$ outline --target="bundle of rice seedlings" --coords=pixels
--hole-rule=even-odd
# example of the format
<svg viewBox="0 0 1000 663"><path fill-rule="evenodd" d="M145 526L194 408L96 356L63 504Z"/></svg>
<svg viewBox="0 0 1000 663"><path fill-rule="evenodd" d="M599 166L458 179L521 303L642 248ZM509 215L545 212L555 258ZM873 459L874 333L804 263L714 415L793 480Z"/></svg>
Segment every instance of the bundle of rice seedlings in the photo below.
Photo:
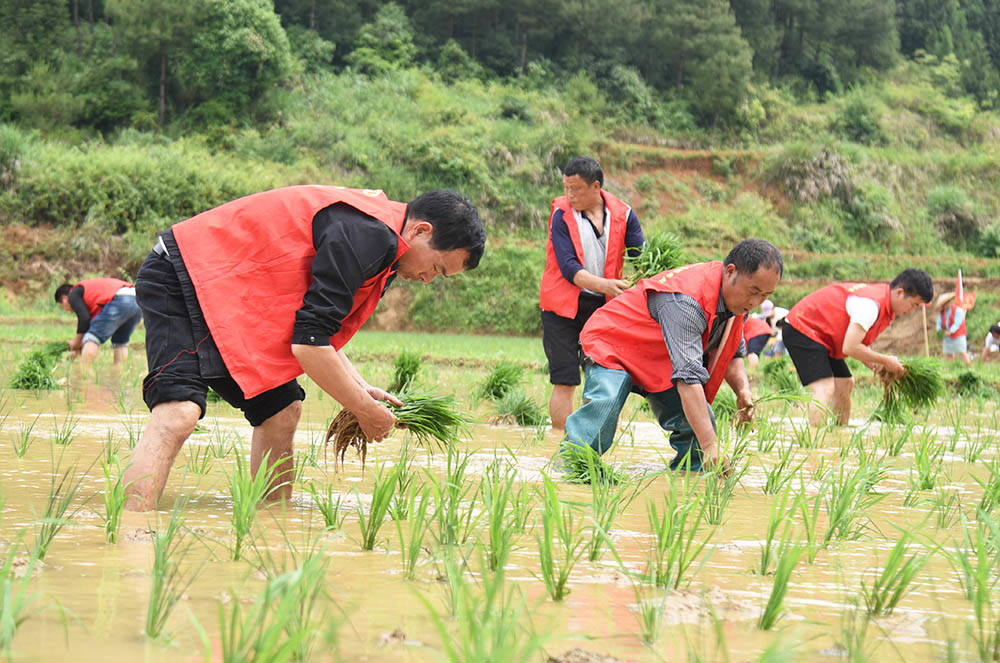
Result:
<svg viewBox="0 0 1000 663"><path fill-rule="evenodd" d="M961 373L953 380L952 385L959 395L971 397L990 397L995 395L995 390L988 384L983 379L979 374L971 370L966 370Z"/></svg>
<svg viewBox="0 0 1000 663"><path fill-rule="evenodd" d="M629 481L629 476L604 461L600 455L589 446L580 445L567 442L563 442L558 453L558 459L561 463L565 480L570 483L579 484L590 484L595 481L618 485Z"/></svg>
<svg viewBox="0 0 1000 663"><path fill-rule="evenodd" d="M521 383L523 375L523 367L510 361L505 360L497 363L475 394L481 398L487 398L495 400L503 399L510 392Z"/></svg>
<svg viewBox="0 0 1000 663"><path fill-rule="evenodd" d="M626 256L626 265L634 272L629 278L633 284L644 278L648 278L660 272L685 264L683 242L678 236L668 232L654 233L645 237L645 242L639 254L634 257Z"/></svg>
<svg viewBox="0 0 1000 663"><path fill-rule="evenodd" d="M940 364L935 358L922 357L902 362L905 370L903 375L889 381L885 385L882 400L872 415L873 419L888 423L899 423L907 420L907 410L914 410L932 404L944 390L944 382Z"/></svg>
<svg viewBox="0 0 1000 663"><path fill-rule="evenodd" d="M790 359L786 356L760 363L764 382L774 391L778 393L796 393L800 391L800 386L798 378L791 365Z"/></svg>
<svg viewBox="0 0 1000 663"><path fill-rule="evenodd" d="M529 395L518 389L509 392L494 402L498 414L491 421L495 423L515 423L521 426L539 427L547 423L547 414Z"/></svg>
<svg viewBox="0 0 1000 663"><path fill-rule="evenodd" d="M61 341L53 341L47 343L42 347L30 353L21 363L11 378L9 386L16 389L49 390L56 388L56 383L52 376L52 370L57 365L68 348L66 343Z"/></svg>
<svg viewBox="0 0 1000 663"><path fill-rule="evenodd" d="M395 395L406 391L413 383L421 364L421 355L417 352L407 350L403 350L397 355L394 365L394 377L387 390Z"/></svg>
<svg viewBox="0 0 1000 663"><path fill-rule="evenodd" d="M458 442L460 434L466 431L470 419L458 410L453 396L444 396L432 394L409 393L400 395L401 406L387 405L396 417L396 427L404 429L415 438L419 444L426 446L433 445L445 448ZM364 468L367 452L367 447L371 440L363 431L354 413L344 409L332 420L326 436L326 444L334 443L335 455L342 468L345 453L350 446L356 448Z"/></svg>

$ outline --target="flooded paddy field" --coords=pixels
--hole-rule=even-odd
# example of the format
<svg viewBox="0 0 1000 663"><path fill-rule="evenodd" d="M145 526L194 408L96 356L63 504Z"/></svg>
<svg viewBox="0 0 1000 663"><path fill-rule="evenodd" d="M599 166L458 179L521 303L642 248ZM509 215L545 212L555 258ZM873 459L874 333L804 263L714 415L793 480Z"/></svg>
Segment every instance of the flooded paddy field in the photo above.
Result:
<svg viewBox="0 0 1000 663"><path fill-rule="evenodd" d="M348 352L372 384L389 383L395 353L408 348L425 354L417 379L421 386L455 396L476 421L452 451L417 447L402 430L370 449L365 468L350 450L340 470L322 444L336 404L303 378L308 394L296 439L294 495L290 502L245 509L232 494L249 448L250 426L225 403L216 403L178 456L158 512L125 514L109 526L105 503L147 417L139 389L144 367L141 351L116 373L104 348L93 376L64 361L56 370L58 389L44 392L4 389L0 398L0 582L0 648L17 660L268 661L732 661L995 660L1000 649L1000 610L994 607L1000 576L1000 527L995 516L1000 497L1000 423L996 395L947 396L905 425L884 426L866 421L879 396L869 379L856 390L852 426L814 432L806 428L801 405L776 398L760 405L757 428L744 434L723 429L735 459L730 478L665 472L673 451L638 397L628 402L617 443L604 459L625 476L621 483L571 484L551 461L558 442L543 427L517 426L477 391L500 357L525 368L519 388L541 408L548 401L539 340L361 333ZM31 345L3 335L0 346L3 385ZM768 393L769 386L755 377L755 394Z"/></svg>

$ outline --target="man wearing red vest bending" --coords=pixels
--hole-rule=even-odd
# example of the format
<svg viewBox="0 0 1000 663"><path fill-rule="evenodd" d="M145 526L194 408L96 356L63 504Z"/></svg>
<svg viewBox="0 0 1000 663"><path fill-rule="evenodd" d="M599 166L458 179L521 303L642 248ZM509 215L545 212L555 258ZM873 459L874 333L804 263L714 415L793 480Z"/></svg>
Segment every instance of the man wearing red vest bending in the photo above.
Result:
<svg viewBox="0 0 1000 663"><path fill-rule="evenodd" d="M825 421L827 411L832 411L839 425L846 425L849 421L854 380L844 358L853 357L875 371L897 376L904 372L904 367L895 356L878 353L869 347L896 316L911 313L918 305L929 303L933 297L933 286L930 276L924 271L910 268L903 271L889 284L839 283L824 287L800 300L790 311L783 322L783 340L803 385L810 388L814 401L809 410L809 422L816 427Z"/></svg>
<svg viewBox="0 0 1000 663"><path fill-rule="evenodd" d="M68 342L69 349L80 356L83 363L88 364L95 359L100 345L110 339L113 351L113 363L118 364L128 359L128 345L131 335L142 318L136 299L134 286L126 281L114 278L97 278L80 281L75 285L61 284L54 293L55 301L65 310L77 314L77 335Z"/></svg>
<svg viewBox="0 0 1000 663"><path fill-rule="evenodd" d="M293 186L244 197L180 222L162 235L138 272L136 287L146 326L148 375L143 382L144 400L152 412L124 479L129 486L128 509L152 509L160 496L175 456L205 411L208 387L242 411L252 426L251 469L257 471L265 454L275 470L275 484L289 481L293 470L292 443L305 393L294 378L305 372L317 385L354 414L367 435L376 442L391 432L396 418L380 401L400 404L396 397L365 382L341 349L373 311L386 288L395 277L428 283L438 276L451 276L476 267L483 253L486 234L475 207L461 195L449 190L430 191L407 204L389 200L381 191L328 186ZM274 490L272 498L290 498L290 483Z"/></svg>
<svg viewBox="0 0 1000 663"><path fill-rule="evenodd" d="M753 399L742 358L745 346L742 331L746 315L774 292L783 270L781 254L773 244L759 239L745 239L733 248L725 260L677 267L643 280L596 312L585 326L580 339L586 358L583 405L566 419L566 442L589 447L603 454L614 442L619 414L630 391L645 396L660 426L670 434L669 441L677 453L669 467L696 470L719 462L714 416L710 405L724 380L736 393L741 421L751 420Z"/></svg>
<svg viewBox="0 0 1000 663"><path fill-rule="evenodd" d="M572 409L575 389L580 382L580 362L579 339L581 330L594 311L628 287L628 283L621 279L626 249L637 253L645 240L638 219L630 207L603 189L603 169L594 158L579 156L569 160L563 172L564 195L553 199L550 216L545 268L540 285L540 302L544 349L548 362L552 391L549 408L553 429L562 430Z"/></svg>

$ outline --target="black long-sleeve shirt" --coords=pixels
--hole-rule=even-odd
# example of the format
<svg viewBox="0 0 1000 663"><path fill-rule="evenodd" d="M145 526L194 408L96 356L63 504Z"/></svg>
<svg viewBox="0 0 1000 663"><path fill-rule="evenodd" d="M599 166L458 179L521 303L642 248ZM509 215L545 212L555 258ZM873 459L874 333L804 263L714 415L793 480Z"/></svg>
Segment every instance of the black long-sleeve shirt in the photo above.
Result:
<svg viewBox="0 0 1000 663"><path fill-rule="evenodd" d="M78 324L77 327L77 334L85 334L89 328L91 320L90 313L84 300L84 285L78 285L69 292L68 301L71 308L77 317Z"/></svg>

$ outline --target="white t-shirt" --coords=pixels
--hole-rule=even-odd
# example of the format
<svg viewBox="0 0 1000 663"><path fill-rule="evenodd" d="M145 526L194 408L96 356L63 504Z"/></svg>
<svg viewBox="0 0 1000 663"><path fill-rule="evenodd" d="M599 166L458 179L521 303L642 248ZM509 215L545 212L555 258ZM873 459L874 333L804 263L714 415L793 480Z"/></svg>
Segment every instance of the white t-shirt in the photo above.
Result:
<svg viewBox="0 0 1000 663"><path fill-rule="evenodd" d="M850 322L858 324L867 332L874 325L878 318L879 312L879 303L874 299L852 295L849 295L844 306L850 317Z"/></svg>
<svg viewBox="0 0 1000 663"><path fill-rule="evenodd" d="M1000 340L998 342L988 330L985 339L984 344L988 351L993 352L1000 352Z"/></svg>

